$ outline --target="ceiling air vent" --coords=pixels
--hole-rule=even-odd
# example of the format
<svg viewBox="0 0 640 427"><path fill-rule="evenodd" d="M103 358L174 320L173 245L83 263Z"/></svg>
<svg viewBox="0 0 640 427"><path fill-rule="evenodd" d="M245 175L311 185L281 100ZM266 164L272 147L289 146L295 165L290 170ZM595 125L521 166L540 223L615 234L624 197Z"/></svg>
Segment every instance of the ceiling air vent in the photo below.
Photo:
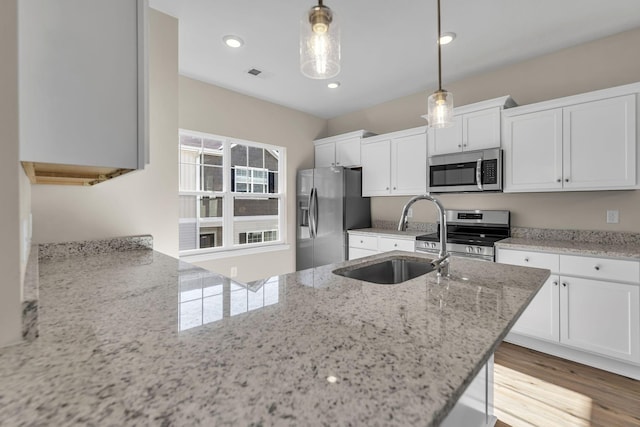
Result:
<svg viewBox="0 0 640 427"><path fill-rule="evenodd" d="M254 76L257 76L262 73L262 71L255 68L253 68L248 71L248 74L250 74Z"/></svg>

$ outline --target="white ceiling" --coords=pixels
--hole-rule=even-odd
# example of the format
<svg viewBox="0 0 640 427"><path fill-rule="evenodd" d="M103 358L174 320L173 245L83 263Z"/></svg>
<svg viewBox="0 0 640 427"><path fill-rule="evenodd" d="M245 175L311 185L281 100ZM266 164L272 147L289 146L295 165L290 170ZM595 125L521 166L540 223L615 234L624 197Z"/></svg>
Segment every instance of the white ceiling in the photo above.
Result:
<svg viewBox="0 0 640 427"><path fill-rule="evenodd" d="M315 2L311 0L150 0L150 6L179 18L179 70L181 74L324 118L331 118L423 90L433 91L437 85L436 0L324 0L340 19L342 55L341 72L335 79L342 84L336 91L328 89L326 80L310 80L300 73L298 59L299 27L301 18ZM443 46L443 85L468 76L640 26L640 0L442 0L442 32L455 32L458 36L452 44ZM246 41L242 48L233 50L223 45L222 36L235 33ZM246 72L253 67L263 71L256 78ZM640 50L628 54L638 55Z"/></svg>

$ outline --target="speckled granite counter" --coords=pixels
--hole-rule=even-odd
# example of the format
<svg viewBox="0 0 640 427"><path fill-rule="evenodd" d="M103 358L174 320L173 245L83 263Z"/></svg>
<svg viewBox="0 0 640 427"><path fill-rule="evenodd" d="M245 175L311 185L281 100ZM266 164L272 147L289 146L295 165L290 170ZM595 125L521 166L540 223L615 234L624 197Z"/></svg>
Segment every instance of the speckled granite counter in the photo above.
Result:
<svg viewBox="0 0 640 427"><path fill-rule="evenodd" d="M607 241L602 242L598 242L567 240L553 240L530 238L512 238L514 237L499 241L494 245L499 248L544 251L572 254L633 259L640 259L640 244L636 244L632 242L611 243Z"/></svg>
<svg viewBox="0 0 640 427"><path fill-rule="evenodd" d="M457 259L452 261L453 278L439 280L433 273L393 286L363 283L331 274L334 267L362 265L387 254L276 277L244 285L152 251L142 250L44 260L40 264L40 337L34 341L0 349L0 424L15 426L48 425L406 425L437 425L492 353L514 321L546 279L549 271ZM335 384L326 380L335 375Z"/></svg>

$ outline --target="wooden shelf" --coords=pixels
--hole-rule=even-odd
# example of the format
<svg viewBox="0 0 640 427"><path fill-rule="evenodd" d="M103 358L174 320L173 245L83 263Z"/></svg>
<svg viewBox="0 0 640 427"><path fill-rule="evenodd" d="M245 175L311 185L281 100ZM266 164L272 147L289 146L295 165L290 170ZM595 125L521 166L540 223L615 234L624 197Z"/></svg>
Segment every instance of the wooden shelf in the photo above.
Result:
<svg viewBox="0 0 640 427"><path fill-rule="evenodd" d="M123 169L102 167L82 166L57 164L26 162L22 162L23 167L29 179L32 184L68 185L85 186L89 186L97 184L124 174L131 171L133 169Z"/></svg>

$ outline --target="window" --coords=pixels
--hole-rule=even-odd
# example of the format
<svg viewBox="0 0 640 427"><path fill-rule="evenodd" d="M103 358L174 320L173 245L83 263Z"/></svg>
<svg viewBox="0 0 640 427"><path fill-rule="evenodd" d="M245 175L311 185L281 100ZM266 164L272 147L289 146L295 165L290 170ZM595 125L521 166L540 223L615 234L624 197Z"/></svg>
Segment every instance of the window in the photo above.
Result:
<svg viewBox="0 0 640 427"><path fill-rule="evenodd" d="M191 131L181 130L179 134L179 177L180 215L179 219L180 253L186 255L195 253L237 249L248 245L273 244L283 241L283 212L285 201L283 173L285 148Z"/></svg>

